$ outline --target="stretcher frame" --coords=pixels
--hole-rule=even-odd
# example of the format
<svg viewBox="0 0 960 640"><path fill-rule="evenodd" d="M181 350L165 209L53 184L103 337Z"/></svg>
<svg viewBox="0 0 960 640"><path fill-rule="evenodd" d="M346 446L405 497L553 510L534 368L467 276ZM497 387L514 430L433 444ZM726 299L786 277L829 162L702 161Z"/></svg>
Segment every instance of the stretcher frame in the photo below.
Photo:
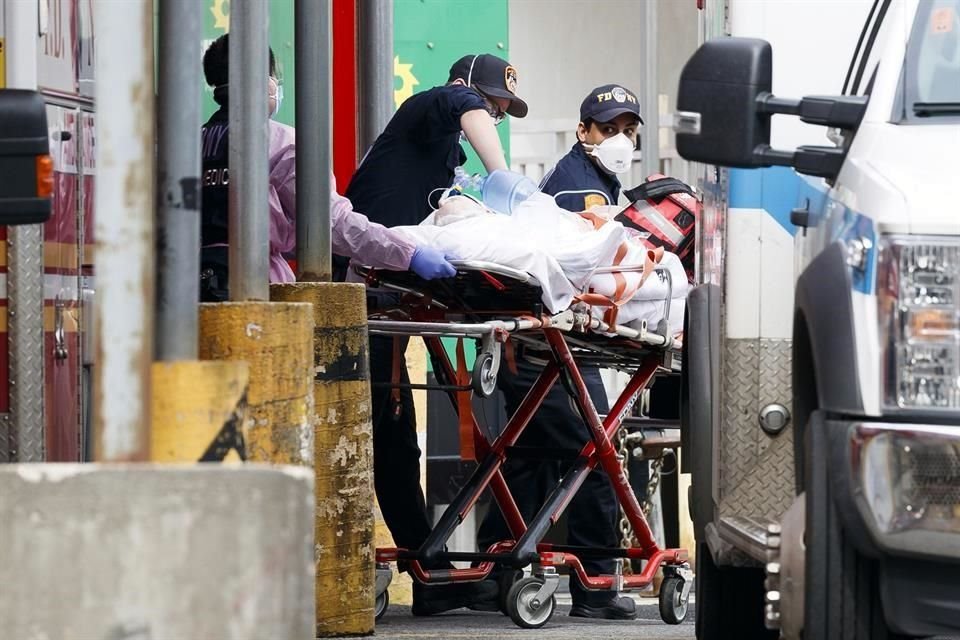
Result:
<svg viewBox="0 0 960 640"><path fill-rule="evenodd" d="M564 566L576 574L586 590L624 591L646 589L662 567L665 579L677 579L675 608L685 613L692 578L686 549L660 549L627 478L613 440L643 390L659 371L676 371L680 363L665 317L660 332L609 324L592 317L589 307L578 305L557 314L544 313L539 304L539 286L529 274L491 263L457 260L458 277L453 282L423 281L411 274L384 272L358 266L354 270L371 285L405 294L400 307L376 310L367 322L370 335L422 337L434 364L438 385L407 385L414 388L438 389L447 393L459 417L462 405L456 398L466 387L441 342L441 337L477 339L481 344L469 388L488 397L495 388L500 349L511 340L548 349L552 357L499 436L491 442L469 408L478 466L437 522L421 549L377 548L376 560L381 570L384 563L406 562L414 579L426 585L478 581L488 578L497 564L516 570L531 566L544 585L530 602L539 603L552 596L558 581L555 568ZM592 439L583 447L534 518L525 523L501 470L512 448L556 382L565 385ZM539 542L567 507L591 470L599 465L607 472L618 500L634 532L637 547L597 549ZM446 552L445 544L488 487L513 537L480 552ZM598 415L577 363L618 369L629 374L631 378L605 417ZM491 295L525 287L527 309L514 309L510 318L502 309L474 309L457 294L469 278L491 288ZM587 575L580 558L609 557L618 559L615 575ZM640 574L622 575L622 560L647 560ZM470 568L434 569L429 566L457 561L473 563ZM678 611L666 612L661 597L661 613L666 622L679 623ZM509 611L516 624L527 627L542 626L553 612L537 624L529 624Z"/></svg>

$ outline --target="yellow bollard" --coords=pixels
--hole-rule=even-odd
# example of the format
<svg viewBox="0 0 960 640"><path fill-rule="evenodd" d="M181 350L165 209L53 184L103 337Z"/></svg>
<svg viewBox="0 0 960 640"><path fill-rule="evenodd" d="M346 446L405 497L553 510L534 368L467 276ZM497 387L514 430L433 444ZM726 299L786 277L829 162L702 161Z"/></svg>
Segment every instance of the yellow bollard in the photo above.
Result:
<svg viewBox="0 0 960 640"><path fill-rule="evenodd" d="M152 366L152 405L151 462L188 462L239 461L246 459L242 427L247 414L247 402L249 383L249 368L247 362L209 361L180 361L176 362L155 362Z"/></svg>
<svg viewBox="0 0 960 640"><path fill-rule="evenodd" d="M371 634L374 628L374 543L371 411L365 293L363 285L335 283L298 283L271 286L272 300L309 302L313 304L315 321L314 366L316 481L316 599L317 635L322 637Z"/></svg>
<svg viewBox="0 0 960 640"><path fill-rule="evenodd" d="M247 361L249 366L248 416L244 424L243 433L248 461L313 466L312 398L312 310L308 304L286 304L259 302L200 304L200 327L199 356L205 360Z"/></svg>

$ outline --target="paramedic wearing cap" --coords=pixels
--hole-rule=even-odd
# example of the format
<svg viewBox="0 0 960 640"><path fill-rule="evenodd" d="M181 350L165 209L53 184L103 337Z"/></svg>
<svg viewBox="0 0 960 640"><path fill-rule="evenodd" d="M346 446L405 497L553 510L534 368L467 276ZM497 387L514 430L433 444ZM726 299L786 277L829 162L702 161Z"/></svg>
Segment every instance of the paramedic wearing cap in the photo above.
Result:
<svg viewBox="0 0 960 640"><path fill-rule="evenodd" d="M594 205L616 204L621 186L615 175L630 167L640 121L638 104L635 95L616 84L596 88L583 102L577 133L578 141L571 150L544 179L540 190L555 196L558 205L572 211L582 211ZM619 547L616 524L619 508L607 473L598 468L589 474L567 509L567 537L569 545L599 548ZM521 448L561 448L576 452L590 440L589 431L562 385L557 384L551 390L517 443ZM549 493L559 482L565 468L557 462L519 459L507 460L504 473L522 515L528 520L541 508ZM520 346L516 350L513 362L502 361L498 376L498 387L504 395L507 414L512 416L538 378L551 354ZM573 578L569 584L572 598L571 616L578 617L616 619L634 619L637 615L634 600L610 591L587 591ZM482 549L511 536L500 511L494 508L489 511L478 532L478 546ZM594 404L602 416L610 409L598 367L581 366L580 370ZM581 562L589 575L613 574L614 560L583 557Z"/></svg>
<svg viewBox="0 0 960 640"><path fill-rule="evenodd" d="M487 172L508 168L495 126L507 115L523 118L527 113L527 104L515 95L517 71L505 61L491 54L464 56L451 67L448 83L414 95L402 104L365 156L347 188L346 196L373 220L387 226L416 225L432 211L428 198L436 205L441 189L451 186L455 169L466 162L466 155L460 144L461 131L477 153Z"/></svg>
<svg viewBox="0 0 960 640"><path fill-rule="evenodd" d="M637 144L639 126L643 124L635 94L619 85L597 86L582 102L576 135L578 140L571 149L544 178L540 186L542 191L555 197L557 204L564 209L579 212L596 205L617 205L621 186L617 175L629 171Z"/></svg>
<svg viewBox="0 0 960 640"><path fill-rule="evenodd" d="M419 224L433 209L442 191L452 185L455 170L467 160L461 145L461 132L476 151L487 171L508 168L495 126L507 115L523 118L527 113L527 104L516 95L517 71L506 61L490 54L466 55L452 65L447 83L411 96L399 108L365 156L347 188L346 196L373 221L388 227ZM381 511L398 547L417 550L430 533L431 526L426 513L424 496L419 481L419 451L412 392L406 387L397 393L382 385L394 381L409 383L404 355L408 338L371 337L369 352L372 388L375 487ZM427 615L465 606L495 610L497 588L492 581L429 586L414 583L412 612L416 615ZM390 294L370 293L374 304L397 304ZM341 268L338 279L345 275Z"/></svg>

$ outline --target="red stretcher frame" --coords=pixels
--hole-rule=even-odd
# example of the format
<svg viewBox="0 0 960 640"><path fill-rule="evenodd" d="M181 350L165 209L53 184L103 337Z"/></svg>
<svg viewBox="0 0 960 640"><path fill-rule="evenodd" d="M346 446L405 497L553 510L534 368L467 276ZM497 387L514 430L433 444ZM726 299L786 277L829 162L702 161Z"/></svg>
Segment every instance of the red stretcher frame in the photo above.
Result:
<svg viewBox="0 0 960 640"><path fill-rule="evenodd" d="M479 581L489 577L497 563L517 569L530 565L545 567L565 566L576 573L583 587L592 590L633 590L648 587L661 567L684 567L688 559L687 549L660 549L626 476L612 440L643 390L652 380L664 361L665 348L652 348L637 341L634 370L628 383L603 421L596 410L566 337L570 327L558 328L546 316L536 323L539 341L548 346L553 356L501 433L491 444L470 409L478 466L441 517L420 549L378 548L375 555L378 563L406 561L413 578L424 584ZM500 469L507 459L507 449L515 444L551 389L563 375L569 392L592 437L529 524L521 515ZM559 518L591 470L597 466L604 468L636 537L637 546L624 549L593 550L540 543L544 535ZM446 542L489 487L514 539L497 543L484 552L445 552ZM439 387L448 393L455 411L459 411L454 382L458 379L457 370L440 341L440 332L428 331L426 336L419 329L444 318L433 303L433 295L417 294L419 300L403 312L412 330L406 334L422 337L433 360ZM647 560L645 567L640 574L588 576L578 556L588 552L596 556ZM428 569L430 565L452 561L468 561L477 565L470 568ZM499 291L508 286L484 270L479 273ZM500 329L496 338L503 343L510 338L509 331ZM381 283L373 271L366 274L369 282ZM371 333L375 333L376 320L371 320ZM631 341L618 340L621 347ZM396 287L410 293L409 287Z"/></svg>

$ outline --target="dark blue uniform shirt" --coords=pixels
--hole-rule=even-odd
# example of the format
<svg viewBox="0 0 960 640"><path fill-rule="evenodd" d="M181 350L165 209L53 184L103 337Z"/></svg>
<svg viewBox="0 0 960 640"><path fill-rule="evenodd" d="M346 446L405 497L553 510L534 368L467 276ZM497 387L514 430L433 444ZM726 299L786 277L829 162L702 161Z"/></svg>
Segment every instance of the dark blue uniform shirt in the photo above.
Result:
<svg viewBox="0 0 960 640"><path fill-rule="evenodd" d="M228 218L228 190L229 180L228 157L228 128L229 116L227 107L221 106L203 126L201 134L202 138L202 203L201 228L201 246L216 244L226 244L228 240L227 222Z"/></svg>
<svg viewBox="0 0 960 640"><path fill-rule="evenodd" d="M543 179L540 186L541 191L554 196L559 207L576 212L583 211L594 205L617 204L621 186L616 176L608 174L604 171L588 156L581 143L577 142L572 148Z"/></svg>
<svg viewBox="0 0 960 640"><path fill-rule="evenodd" d="M459 85L448 85L433 88L410 97L402 104L369 151L351 180L345 194L357 211L367 215L369 219L389 227L419 224L432 210L427 200L436 189L449 187L452 183L455 168L467 161L459 142L461 116L469 111L486 108L483 99L475 90ZM435 206L440 193L436 191L431 199Z"/></svg>

